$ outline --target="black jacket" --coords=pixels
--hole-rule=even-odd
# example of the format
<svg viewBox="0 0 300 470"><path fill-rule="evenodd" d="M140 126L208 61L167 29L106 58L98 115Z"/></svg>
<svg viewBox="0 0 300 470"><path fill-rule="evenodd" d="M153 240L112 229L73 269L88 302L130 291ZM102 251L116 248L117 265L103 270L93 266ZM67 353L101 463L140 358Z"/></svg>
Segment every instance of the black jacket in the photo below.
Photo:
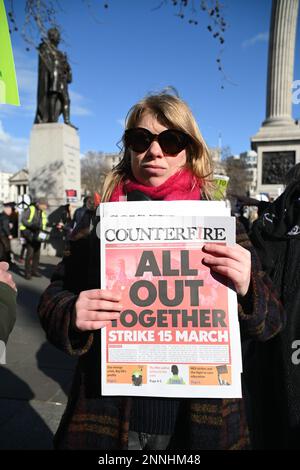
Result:
<svg viewBox="0 0 300 470"><path fill-rule="evenodd" d="M11 287L4 283L0 282L0 341L7 342L10 333L14 325L16 318L16 293Z"/></svg>
<svg viewBox="0 0 300 470"><path fill-rule="evenodd" d="M250 379L253 394L256 398L254 406L254 422L256 446L260 448L299 448L300 436L300 366L294 362L298 340L300 348L300 181L291 183L277 200L266 208L260 218L254 223L250 237L261 260L263 268L271 278L279 293L287 315L287 323L283 331L265 344L252 344L251 355L248 355L251 370Z"/></svg>
<svg viewBox="0 0 300 470"><path fill-rule="evenodd" d="M0 214L0 237L8 237L10 234L10 229L9 224L10 220L8 216L4 212Z"/></svg>

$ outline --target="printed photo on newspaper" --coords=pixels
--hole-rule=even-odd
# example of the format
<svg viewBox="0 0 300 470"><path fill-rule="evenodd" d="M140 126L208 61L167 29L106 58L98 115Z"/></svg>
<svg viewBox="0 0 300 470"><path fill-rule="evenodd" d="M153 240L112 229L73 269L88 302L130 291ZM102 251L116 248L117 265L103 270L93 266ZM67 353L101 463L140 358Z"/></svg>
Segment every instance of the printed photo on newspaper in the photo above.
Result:
<svg viewBox="0 0 300 470"><path fill-rule="evenodd" d="M101 383L103 395L169 397L195 397L228 398L241 397L241 380L242 364L236 293L226 283L224 278L215 274L202 262L204 254L202 248L205 243L233 244L235 240L235 218L228 215L222 216L196 215L174 215L175 211L167 215L166 202L161 203L163 217L159 215L157 202L151 217L151 201L148 215L143 217L123 214L130 203L121 203L123 212L122 217L106 215L104 203L100 214L101 248L101 287L121 292L123 309L119 319L101 330Z"/></svg>

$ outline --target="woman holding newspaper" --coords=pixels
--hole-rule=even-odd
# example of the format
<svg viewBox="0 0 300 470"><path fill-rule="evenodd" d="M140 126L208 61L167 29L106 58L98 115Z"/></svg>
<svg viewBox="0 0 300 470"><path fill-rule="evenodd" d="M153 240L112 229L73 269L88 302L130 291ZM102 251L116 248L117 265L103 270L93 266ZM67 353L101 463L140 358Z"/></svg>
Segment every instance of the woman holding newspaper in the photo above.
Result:
<svg viewBox="0 0 300 470"><path fill-rule="evenodd" d="M239 399L193 399L107 396L101 396L100 377L100 330L114 320L119 319L122 309L120 292L100 289L99 258L99 241L96 235L96 224L89 236L73 243L70 256L60 263L50 285L42 296L39 306L40 319L49 340L59 348L71 355L79 358L75 377L68 405L55 439L56 448L83 449L89 448L102 449L245 449L250 447L243 400ZM171 200L189 200L210 199L212 191L212 165L208 150L189 107L177 97L165 93L146 97L131 108L127 118L126 129L123 137L124 155L120 163L107 178L102 200L115 202L126 199ZM212 271L228 278L238 294L240 323L242 338L264 341L276 334L282 328L282 309L270 281L262 271L257 256L242 228L237 225L237 242L233 247L205 243L203 261Z"/></svg>

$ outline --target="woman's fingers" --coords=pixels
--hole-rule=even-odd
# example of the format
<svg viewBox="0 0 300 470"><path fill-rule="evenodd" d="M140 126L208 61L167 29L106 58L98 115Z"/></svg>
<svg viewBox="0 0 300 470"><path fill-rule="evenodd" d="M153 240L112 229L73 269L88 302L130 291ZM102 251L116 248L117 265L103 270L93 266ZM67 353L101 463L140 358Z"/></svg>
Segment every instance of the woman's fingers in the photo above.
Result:
<svg viewBox="0 0 300 470"><path fill-rule="evenodd" d="M241 263L229 258L217 257L216 257L209 255L205 255L204 259L203 257L203 262L211 267L215 268L216 267L226 267L237 271L237 273L241 273L243 270L243 266Z"/></svg>
<svg viewBox="0 0 300 470"><path fill-rule="evenodd" d="M82 322L82 324L79 329L82 331L93 331L98 330L102 328L111 324L111 322L109 321L85 321L87 322Z"/></svg>
<svg viewBox="0 0 300 470"><path fill-rule="evenodd" d="M99 310L110 311L121 311L123 307L119 302L112 301L106 300L92 300L88 299L86 302L85 306L87 310L95 311Z"/></svg>
<svg viewBox="0 0 300 470"><path fill-rule="evenodd" d="M117 320L120 316L120 313L123 308L120 302L121 297L118 293L107 290L93 289L91 290L81 292L76 303L76 311L75 324L76 328L82 331L92 330L96 330L108 324L113 320Z"/></svg>
<svg viewBox="0 0 300 470"><path fill-rule="evenodd" d="M204 253L203 262L205 265L209 266L211 270L226 277L233 282L236 292L243 297L248 292L251 276L251 255L249 251L238 245L231 246L227 246L215 244L205 244L203 248Z"/></svg>
<svg viewBox="0 0 300 470"><path fill-rule="evenodd" d="M119 302L121 299L121 295L113 291L101 289L92 289L90 290L84 291L80 293L80 297L97 300L108 300L114 302Z"/></svg>
<svg viewBox="0 0 300 470"><path fill-rule="evenodd" d="M203 249L204 253L207 253L218 256L223 257L234 259L234 260L239 261L246 259L250 259L250 252L244 248L237 244L236 244L232 246L227 246L215 243L216 244L204 244Z"/></svg>
<svg viewBox="0 0 300 470"><path fill-rule="evenodd" d="M241 273L234 269L232 269L226 266L214 266L212 269L213 271L218 273L226 277L227 277L236 284L240 284L241 280L242 281L241 277Z"/></svg>
<svg viewBox="0 0 300 470"><path fill-rule="evenodd" d="M76 328L82 331L92 330L96 330L111 323L112 320L118 320L120 317L120 313L108 312L102 311L104 312L97 312L89 311L81 316L77 314L76 323L75 321Z"/></svg>
<svg viewBox="0 0 300 470"><path fill-rule="evenodd" d="M120 318L120 312L102 311L89 311L87 315L85 315L85 319L82 321L107 321L114 320Z"/></svg>

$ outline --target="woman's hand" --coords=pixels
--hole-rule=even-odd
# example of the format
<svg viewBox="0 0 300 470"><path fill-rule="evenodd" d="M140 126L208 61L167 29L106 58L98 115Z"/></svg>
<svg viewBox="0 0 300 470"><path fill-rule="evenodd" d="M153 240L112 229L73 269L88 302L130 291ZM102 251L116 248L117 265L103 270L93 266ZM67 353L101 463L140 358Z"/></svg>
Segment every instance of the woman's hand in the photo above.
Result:
<svg viewBox="0 0 300 470"><path fill-rule="evenodd" d="M204 255L203 262L215 272L225 276L233 282L236 291L238 295L245 296L247 293L249 288L251 275L251 255L249 251L237 244L233 246L227 246L216 244L205 244L203 247Z"/></svg>
<svg viewBox="0 0 300 470"><path fill-rule="evenodd" d="M17 289L14 281L13 280L12 275L8 272L9 264L6 262L0 262L0 282L2 282L8 285L13 289L16 291L17 291Z"/></svg>
<svg viewBox="0 0 300 470"><path fill-rule="evenodd" d="M115 320L119 319L121 310L124 307L120 304L121 296L109 290L94 289L92 290L82 291L75 305L76 315L74 323L76 328L81 331L90 331L97 330L111 323L111 320Z"/></svg>

